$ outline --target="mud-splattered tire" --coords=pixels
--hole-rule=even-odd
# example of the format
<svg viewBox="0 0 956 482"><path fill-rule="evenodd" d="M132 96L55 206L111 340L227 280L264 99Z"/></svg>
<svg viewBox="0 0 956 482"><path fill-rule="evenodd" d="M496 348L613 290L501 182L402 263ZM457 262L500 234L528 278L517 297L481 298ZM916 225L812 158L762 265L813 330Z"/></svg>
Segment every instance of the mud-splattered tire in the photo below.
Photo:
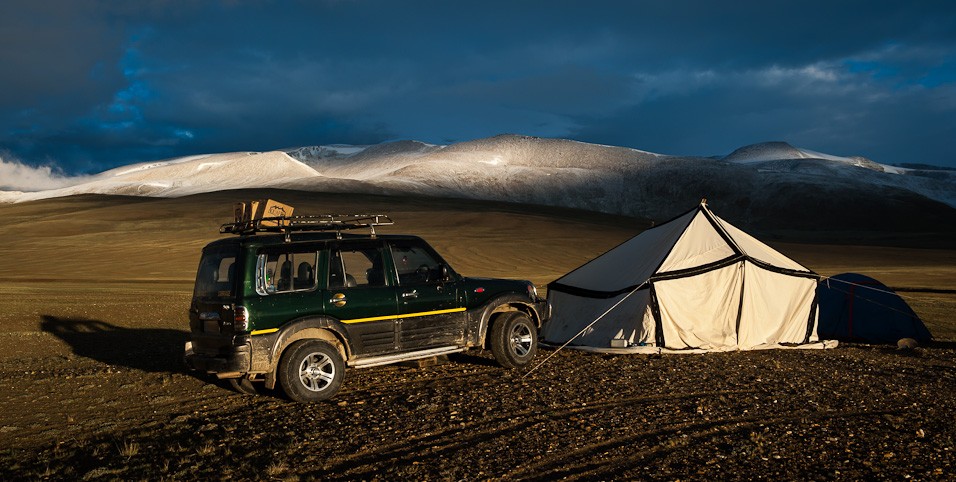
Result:
<svg viewBox="0 0 956 482"><path fill-rule="evenodd" d="M490 345L493 354L497 362L502 366L508 368L514 368L526 365L534 358L537 350L537 327L526 314L519 312L511 312L499 315L492 325Z"/></svg>
<svg viewBox="0 0 956 482"><path fill-rule="evenodd" d="M296 342L284 352L279 365L279 381L286 394L294 401L304 403L326 400L334 396L343 382L345 371L345 365L337 349L327 342L315 340Z"/></svg>

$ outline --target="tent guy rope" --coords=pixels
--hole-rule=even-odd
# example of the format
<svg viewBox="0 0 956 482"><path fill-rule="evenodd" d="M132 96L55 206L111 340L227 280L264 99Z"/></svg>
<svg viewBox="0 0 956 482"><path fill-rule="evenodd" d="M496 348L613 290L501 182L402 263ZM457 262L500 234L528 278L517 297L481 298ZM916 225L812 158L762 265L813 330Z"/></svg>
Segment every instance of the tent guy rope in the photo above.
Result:
<svg viewBox="0 0 956 482"><path fill-rule="evenodd" d="M632 295L647 284L647 280L637 286L621 299L572 337L559 347L553 351L550 355L540 362L529 371L522 375L522 379L528 376L552 358L560 351L570 344L573 340L579 337Z"/></svg>

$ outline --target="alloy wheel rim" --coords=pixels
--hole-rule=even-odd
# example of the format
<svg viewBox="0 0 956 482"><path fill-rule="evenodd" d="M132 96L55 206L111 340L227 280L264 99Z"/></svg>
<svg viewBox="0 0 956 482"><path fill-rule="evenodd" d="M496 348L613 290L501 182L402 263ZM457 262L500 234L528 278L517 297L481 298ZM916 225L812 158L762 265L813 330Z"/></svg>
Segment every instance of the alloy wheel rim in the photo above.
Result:
<svg viewBox="0 0 956 482"><path fill-rule="evenodd" d="M322 353L315 352L310 354L304 358L299 368L299 375L300 381L305 388L311 391L318 392L324 390L329 387L334 379L336 374L334 363L330 357Z"/></svg>
<svg viewBox="0 0 956 482"><path fill-rule="evenodd" d="M511 332L510 343L513 353L520 357L526 357L530 352L532 347L533 339L530 327L524 323L518 323Z"/></svg>

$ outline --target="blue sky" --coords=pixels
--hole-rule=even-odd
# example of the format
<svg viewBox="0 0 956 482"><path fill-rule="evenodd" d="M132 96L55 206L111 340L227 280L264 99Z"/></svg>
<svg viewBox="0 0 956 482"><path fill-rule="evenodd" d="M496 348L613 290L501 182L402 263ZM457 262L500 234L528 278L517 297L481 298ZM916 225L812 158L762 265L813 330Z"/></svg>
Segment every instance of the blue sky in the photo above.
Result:
<svg viewBox="0 0 956 482"><path fill-rule="evenodd" d="M92 173L123 164L199 153L269 149L335 143L366 144L406 138L443 144L506 133L566 138L681 155L720 155L747 144L775 140L836 155L861 155L883 163L912 162L956 166L956 2L805 1L529 2L307 1L10 1L0 5L0 159L32 166L48 166L67 174Z"/></svg>

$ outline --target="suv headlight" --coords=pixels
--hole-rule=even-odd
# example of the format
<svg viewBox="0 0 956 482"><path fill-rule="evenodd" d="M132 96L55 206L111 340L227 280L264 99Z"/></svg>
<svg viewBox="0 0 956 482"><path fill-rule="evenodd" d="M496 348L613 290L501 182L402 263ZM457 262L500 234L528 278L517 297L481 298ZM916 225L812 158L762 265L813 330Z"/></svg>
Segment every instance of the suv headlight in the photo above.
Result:
<svg viewBox="0 0 956 482"><path fill-rule="evenodd" d="M528 283L527 287L528 295L531 300L537 300L538 296L536 288L533 283Z"/></svg>

